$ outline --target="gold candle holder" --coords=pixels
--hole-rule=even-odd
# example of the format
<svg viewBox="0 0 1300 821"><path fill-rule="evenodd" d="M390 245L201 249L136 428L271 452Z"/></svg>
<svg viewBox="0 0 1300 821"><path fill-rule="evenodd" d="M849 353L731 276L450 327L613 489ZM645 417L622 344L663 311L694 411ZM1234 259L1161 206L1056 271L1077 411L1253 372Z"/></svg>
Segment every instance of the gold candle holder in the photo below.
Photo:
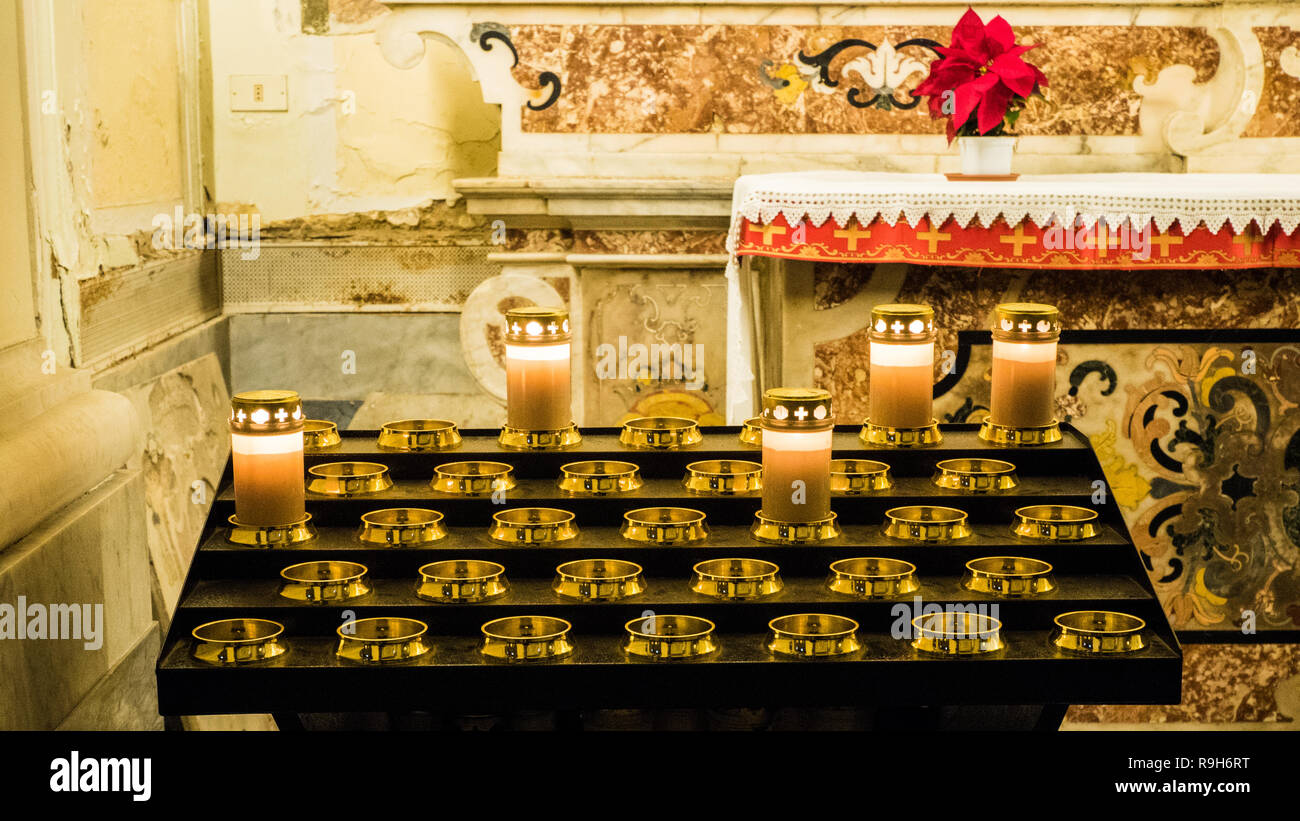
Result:
<svg viewBox="0 0 1300 821"><path fill-rule="evenodd" d="M576 447L581 441L581 436L574 422L565 427L556 429L532 430L503 426L497 442L502 448L510 450L561 450Z"/></svg>
<svg viewBox="0 0 1300 821"><path fill-rule="evenodd" d="M442 603L472 603L495 599L509 591L504 566L498 563L480 560L445 560L426 564L418 569L421 579L416 588L416 595L421 599Z"/></svg>
<svg viewBox="0 0 1300 821"><path fill-rule="evenodd" d="M509 490L517 487L512 466L506 463L491 461L463 461L442 464L435 468L435 476L429 485L433 490L447 494L465 496L486 496L498 490Z"/></svg>
<svg viewBox="0 0 1300 821"><path fill-rule="evenodd" d="M624 627L628 635L623 648L629 655L656 660L683 660L703 657L717 651L718 645L713 635L715 627L713 622L699 617L680 615L651 615L630 620Z"/></svg>
<svg viewBox="0 0 1300 821"><path fill-rule="evenodd" d="M753 461L723 459L698 461L687 465L687 473L683 480L684 487L690 492L705 495L733 495L753 492L762 489L762 464Z"/></svg>
<svg viewBox="0 0 1300 821"><path fill-rule="evenodd" d="M761 511L755 514L755 520L751 528L751 535L757 540L762 542L787 545L816 543L836 538L842 534L837 522L837 515L833 512L822 520L810 522L784 522L769 518Z"/></svg>
<svg viewBox="0 0 1300 821"><path fill-rule="evenodd" d="M254 526L241 524L235 513L228 517L230 527L226 538L230 543L250 547L269 548L293 546L316 539L317 533L311 522L313 517L308 512L301 520L281 525L267 526Z"/></svg>
<svg viewBox="0 0 1300 821"><path fill-rule="evenodd" d="M488 658L510 662L531 662L556 660L573 653L574 645L569 636L571 623L553 616L505 616L482 625L483 642L479 651Z"/></svg>
<svg viewBox="0 0 1300 821"><path fill-rule="evenodd" d="M981 458L962 458L939 461L932 477L933 484L941 488L972 493L987 493L1003 491L1015 488L1018 484L1015 465L1001 460Z"/></svg>
<svg viewBox="0 0 1300 821"><path fill-rule="evenodd" d="M823 658L851 654L862 648L857 636L858 623L850 618L828 614L793 614L772 619L769 623L770 632L766 644L767 651L777 654L806 659Z"/></svg>
<svg viewBox="0 0 1300 821"><path fill-rule="evenodd" d="M961 585L968 590L995 595L1013 597L1030 596L1051 592L1057 588L1052 574L1053 568L1050 563L1037 559L1006 556L994 556L970 560L966 564L967 571Z"/></svg>
<svg viewBox="0 0 1300 821"><path fill-rule="evenodd" d="M416 658L430 651L432 647L424 640L429 626L423 622L415 619L396 617L373 617L344 622L336 631L339 640L336 652L337 657L350 661L373 664L382 664L402 662Z"/></svg>
<svg viewBox="0 0 1300 821"><path fill-rule="evenodd" d="M397 547L403 547L429 544L442 539L447 535L442 523L445 515L437 511L421 508L391 508L367 512L361 516L362 524L357 538L364 543Z"/></svg>
<svg viewBox="0 0 1300 821"><path fill-rule="evenodd" d="M990 410L978 433L981 439L1002 446L1032 446L1061 441L1062 435L1055 417L1055 375L1057 360L1057 345L1061 330L1059 312L1054 306L1036 303L1004 303L995 307L992 333Z"/></svg>
<svg viewBox="0 0 1300 821"><path fill-rule="evenodd" d="M889 466L879 461L859 459L833 459L830 465L830 489L832 493L846 496L859 495L890 489L894 484Z"/></svg>
<svg viewBox="0 0 1300 821"><path fill-rule="evenodd" d="M980 439L991 444L1007 447L1034 446L1060 442L1063 437L1058 422L1054 421L1048 425L1015 427L996 424L986 417L981 424L978 434Z"/></svg>
<svg viewBox="0 0 1300 821"><path fill-rule="evenodd" d="M355 599L372 591L372 587L367 577L369 568L362 564L346 561L324 560L299 563L284 568L279 574L283 580L278 591L282 597L295 601L319 604Z"/></svg>
<svg viewBox="0 0 1300 821"><path fill-rule="evenodd" d="M623 424L619 439L620 443L627 447L641 449L679 449L699 444L703 438L697 421L685 418L664 416L666 417L642 417L629 420Z"/></svg>
<svg viewBox="0 0 1300 821"><path fill-rule="evenodd" d="M606 602L624 599L644 592L646 586L640 565L628 561L609 559L585 559L563 563L556 568L556 576L552 584L553 591L563 597L588 602Z"/></svg>
<svg viewBox="0 0 1300 821"><path fill-rule="evenodd" d="M411 419L389 422L383 425L378 435L377 445L380 449L399 451L438 451L454 449L461 445L462 439L455 423L449 420L433 419Z"/></svg>
<svg viewBox="0 0 1300 821"><path fill-rule="evenodd" d="M677 507L651 507L632 510L625 512L621 534L625 539L664 546L679 545L703 541L708 535L704 512L692 509Z"/></svg>
<svg viewBox="0 0 1300 821"><path fill-rule="evenodd" d="M942 436L937 420L933 420L927 425L909 428L880 425L867 420L860 431L859 438L865 444L873 446L900 448L925 447L937 445L942 442Z"/></svg>
<svg viewBox="0 0 1300 821"><path fill-rule="evenodd" d="M909 541L932 542L943 542L957 540L970 536L972 531L967 523L967 514L963 511L948 507L924 505L914 505L892 508L885 512L887 523L883 532L890 537Z"/></svg>
<svg viewBox="0 0 1300 821"><path fill-rule="evenodd" d="M1064 613L1053 618L1056 626L1052 639L1053 644L1060 649L1073 652L1091 654L1109 654L1134 652L1142 649L1147 645L1142 633L1146 625L1144 619L1128 614L1111 611L1085 610Z"/></svg>
<svg viewBox="0 0 1300 821"><path fill-rule="evenodd" d="M389 489L393 485L387 466L380 463L357 461L323 463L313 466L306 471L313 477L306 488L316 494L348 497L376 493Z"/></svg>
<svg viewBox="0 0 1300 821"><path fill-rule="evenodd" d="M1094 537L1100 532L1097 523L1098 515L1096 511L1076 506L1046 504L1022 507L1016 510L1012 532L1021 538L1056 541L1077 541Z"/></svg>
<svg viewBox="0 0 1300 821"><path fill-rule="evenodd" d="M561 467L561 477L558 482L559 488L569 494L601 496L634 491L644 485L637 465L629 462L610 460L594 460L568 463Z"/></svg>
<svg viewBox="0 0 1300 821"><path fill-rule="evenodd" d="M312 452L320 452L338 447L342 440L335 423L327 420L305 419L303 424L304 450Z"/></svg>
<svg viewBox="0 0 1300 821"><path fill-rule="evenodd" d="M191 633L195 641L191 652L195 658L206 663L216 665L234 665L258 662L274 658L287 652L288 647L281 639L285 625L268 619L246 618L234 618L209 622L194 628Z"/></svg>
<svg viewBox="0 0 1300 821"><path fill-rule="evenodd" d="M574 514L560 509L537 507L523 507L510 509L493 514L494 523L489 529L488 536L494 542L510 545L553 545L575 539L579 533L574 521Z"/></svg>
<svg viewBox="0 0 1300 821"><path fill-rule="evenodd" d="M904 560L872 557L839 559L830 565L830 574L826 582L827 589L834 593L866 599L886 598L911 594L920 588L915 565Z"/></svg>
<svg viewBox="0 0 1300 821"><path fill-rule="evenodd" d="M742 445L761 447L762 443L762 416L744 420L739 435L739 440Z"/></svg>
<svg viewBox="0 0 1300 821"><path fill-rule="evenodd" d="M702 561L694 565L694 577L690 587L693 592L716 598L734 600L752 599L775 594L783 588L778 565L769 561L740 558L724 558Z"/></svg>
<svg viewBox="0 0 1300 821"><path fill-rule="evenodd" d="M923 652L954 656L974 655L993 652L1001 649L1005 646L1000 634L1002 625L1000 621L988 616L966 612L945 612L925 615L912 620L911 624L914 632L913 647Z"/></svg>

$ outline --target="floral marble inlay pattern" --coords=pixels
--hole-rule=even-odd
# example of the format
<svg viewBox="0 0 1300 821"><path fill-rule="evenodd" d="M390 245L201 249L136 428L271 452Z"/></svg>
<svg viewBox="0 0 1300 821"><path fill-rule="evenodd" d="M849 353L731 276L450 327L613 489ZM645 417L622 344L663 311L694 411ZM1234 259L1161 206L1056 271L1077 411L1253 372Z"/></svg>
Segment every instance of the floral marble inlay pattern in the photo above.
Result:
<svg viewBox="0 0 1300 821"><path fill-rule="evenodd" d="M823 87L814 67L798 59L798 54L814 55L845 39L864 39L882 48L917 37L948 43L949 28L940 26L842 27L645 25L512 26L511 35L520 57L514 76L520 84L531 89L542 71L558 73L564 90L556 104L542 111L524 111L523 126L526 131L568 133L894 133L917 134L942 133L941 123L930 120L923 109L853 108L843 96L850 86L861 88L865 100L873 95L865 79L875 76L865 61L882 59L863 48L846 49L829 65L832 79L842 80L838 88ZM1198 84L1210 80L1219 64L1219 47L1205 30L1185 27L1070 26L1066 27L1022 27L1016 32L1019 43L1041 43L1033 58L1052 80L1048 104L1035 101L1021 122L1026 135L1136 135L1141 98L1132 87L1138 75L1152 82L1161 69L1178 64L1193 67ZM896 99L904 100L924 75L906 68L885 76L898 83ZM927 65L933 54L911 46L898 52Z"/></svg>
<svg viewBox="0 0 1300 821"><path fill-rule="evenodd" d="M1300 109L1300 31L1285 27L1266 27L1254 29L1264 54L1265 76L1264 91L1255 114L1242 136L1247 137L1300 137L1300 118L1296 117Z"/></svg>

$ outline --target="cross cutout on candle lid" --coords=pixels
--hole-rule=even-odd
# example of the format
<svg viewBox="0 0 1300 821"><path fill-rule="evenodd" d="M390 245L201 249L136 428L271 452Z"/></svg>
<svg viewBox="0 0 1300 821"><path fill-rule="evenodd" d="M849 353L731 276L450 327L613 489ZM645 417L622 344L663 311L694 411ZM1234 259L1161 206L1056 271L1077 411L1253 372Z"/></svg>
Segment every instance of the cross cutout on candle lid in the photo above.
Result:
<svg viewBox="0 0 1300 821"><path fill-rule="evenodd" d="M285 422L288 418L288 414L285 409L281 408L275 414L275 419L280 422Z"/></svg>
<svg viewBox="0 0 1300 821"><path fill-rule="evenodd" d="M896 333L902 333L904 326L903 322L901 320L897 320L891 325L891 329Z"/></svg>
<svg viewBox="0 0 1300 821"><path fill-rule="evenodd" d="M235 417L241 423L245 421L247 417L246 413L241 409L236 412Z"/></svg>
<svg viewBox="0 0 1300 821"><path fill-rule="evenodd" d="M559 327L553 320L547 327L548 331L553 334L558 331Z"/></svg>
<svg viewBox="0 0 1300 821"><path fill-rule="evenodd" d="M1026 320L1019 322L1019 329L1023 332L1028 332L1033 328L1032 323Z"/></svg>
<svg viewBox="0 0 1300 821"><path fill-rule="evenodd" d="M794 416L800 421L802 421L807 418L808 412L806 408L801 406L794 412Z"/></svg>

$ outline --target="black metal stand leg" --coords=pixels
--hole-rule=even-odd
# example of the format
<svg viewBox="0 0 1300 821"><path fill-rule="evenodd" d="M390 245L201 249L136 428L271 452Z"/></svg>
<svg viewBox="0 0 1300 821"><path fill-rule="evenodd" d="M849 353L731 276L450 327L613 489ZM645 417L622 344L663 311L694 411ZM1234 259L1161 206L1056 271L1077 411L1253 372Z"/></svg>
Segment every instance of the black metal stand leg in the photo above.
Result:
<svg viewBox="0 0 1300 821"><path fill-rule="evenodd" d="M295 713L273 713L272 717L279 731L284 732L302 732L306 729L299 715Z"/></svg>
<svg viewBox="0 0 1300 821"><path fill-rule="evenodd" d="M1043 706L1038 722L1034 728L1034 732L1053 732L1058 731L1069 708L1069 704L1048 704Z"/></svg>

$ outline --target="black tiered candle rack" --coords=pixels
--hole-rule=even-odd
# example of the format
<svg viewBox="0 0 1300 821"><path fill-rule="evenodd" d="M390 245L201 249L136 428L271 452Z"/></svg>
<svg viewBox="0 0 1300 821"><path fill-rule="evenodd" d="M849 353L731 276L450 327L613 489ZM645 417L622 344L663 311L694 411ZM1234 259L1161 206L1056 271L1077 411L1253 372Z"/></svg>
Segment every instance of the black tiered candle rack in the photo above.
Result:
<svg viewBox="0 0 1300 821"><path fill-rule="evenodd" d="M942 445L912 450L866 449L853 426L835 429L834 458L875 460L889 465L894 486L831 502L843 531L837 539L817 544L787 545L758 542L749 534L761 493L701 496L682 487L689 462L723 459L761 461L760 449L740 443L736 427L703 428L703 442L678 450L635 450L620 444L618 429L584 429L581 446L564 451L516 452L499 449L496 430L464 430L460 446L442 452L405 452L378 448L377 432L344 431L339 446L305 455L308 466L348 459L386 464L395 485L379 493L347 497L307 496L317 538L291 547L259 548L229 543L227 521L234 509L228 473L210 514L156 668L162 714L450 711L472 713L530 709L781 706L1037 705L1175 703L1180 699L1182 654L1086 437L1067 425L1061 442L1036 448L1002 448L980 441L975 424L944 425ZM895 634L918 595L924 604L997 605L1002 648L969 656L927 652ZM481 627L498 618L526 615L565 619L573 651L559 659L512 662L484 656ZM698 659L656 660L627 652L625 624L652 614L697 616L715 623L714 651ZM431 649L405 661L371 664L338 656L338 628L350 619L413 618L429 625L422 642ZM194 627L235 617L283 623L278 656L250 663L213 663L195 658ZM845 616L858 623L856 651L809 660L770 651L770 621L795 614ZM580 559L621 559L643 567L644 591L622 600L586 602L563 597L551 589L558 565ZM507 593L472 603L432 602L415 595L425 564L455 559L493 562L505 567ZM1053 642L1056 616L1075 611L1116 611L1145 620L1140 649L1111 653L1063 649ZM691 591L695 564L718 558L757 559L778 565L784 588L772 595L728 600ZM370 591L354 599L316 603L279 595L282 569L310 561L350 562L367 567ZM827 590L831 562L858 557L900 559L915 565L918 590L862 600ZM493 513L516 507L555 507L575 513L578 537L554 546L507 546L488 539ZM967 561L998 555L1048 561L1055 584L1045 593L1015 597L962 587ZM619 534L625 511L658 506L689 507L706 513L709 535L701 541L664 547L632 541ZM427 544L399 547L360 540L362 514L397 507L431 508L444 514L445 537ZM955 507L967 513L972 535L947 543L908 542L884 535L885 510L912 505ZM1097 535L1078 541L1047 541L1013 535L1014 511L1025 506L1065 504L1097 510ZM500 497L461 498L430 489L436 466L473 459L513 465L517 486ZM612 459L639 465L642 486L629 492L597 496L568 494L557 486L564 463ZM932 479L938 461L966 458L1000 459L1015 465L1017 486L980 495L939 487Z"/></svg>

